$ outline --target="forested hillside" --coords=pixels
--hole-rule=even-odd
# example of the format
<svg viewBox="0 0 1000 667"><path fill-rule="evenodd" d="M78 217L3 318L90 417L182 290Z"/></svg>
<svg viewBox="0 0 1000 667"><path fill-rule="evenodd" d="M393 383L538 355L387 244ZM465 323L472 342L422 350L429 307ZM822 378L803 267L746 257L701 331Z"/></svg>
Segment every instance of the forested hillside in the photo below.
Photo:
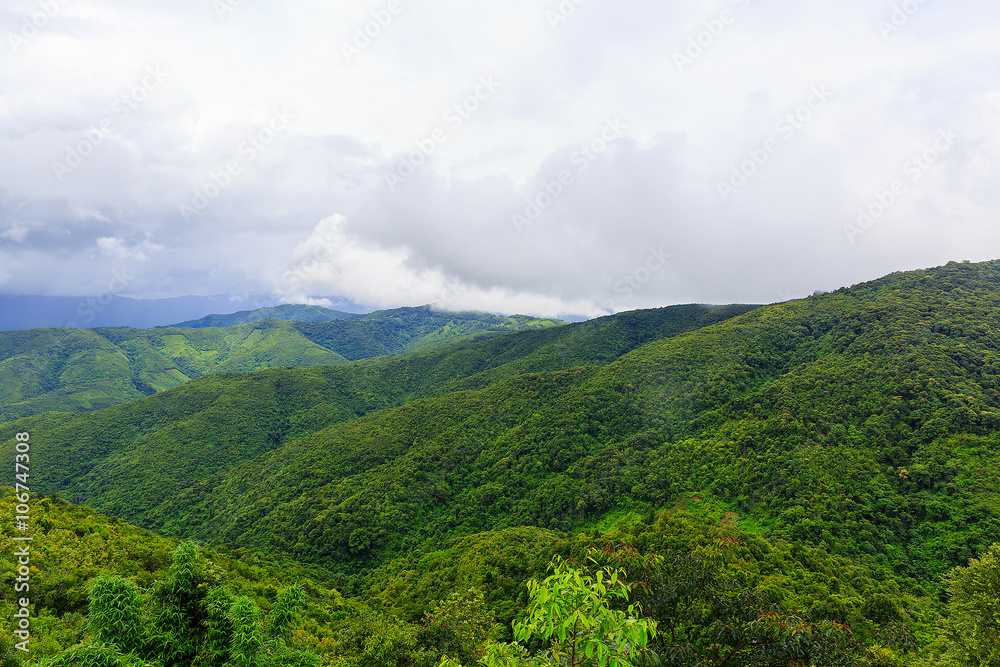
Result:
<svg viewBox="0 0 1000 667"><path fill-rule="evenodd" d="M554 583L561 568L597 592L593 572L616 573L640 623L656 622L658 631L643 642L657 657L640 654L631 663L690 667L738 658L736 663L784 667L791 663L862 666L879 665L973 665L991 650L989 630L979 621L984 609L978 598L998 592L986 583L1000 574L1000 544L987 556L949 574L947 603L909 591L884 570L812 547L751 534L709 512L672 510L650 519L569 534L532 527L488 531L449 540L434 552L412 552L379 568L370 585L346 597L327 587L327 574L281 557L243 549L216 551L168 540L53 497L32 498L31 609L28 653L14 650L17 606L8 594L1 600L4 639L0 641L0 665L17 665L19 657L46 667L231 664L312 667L327 665L434 667L443 659L468 666L490 654L506 654L510 667L534 665L521 645L506 643L522 635L531 617L559 623L536 594ZM575 622L608 622L625 607L610 596L580 609ZM14 572L18 543L0 534L0 569ZM537 652L560 641L529 634L526 645ZM558 593L572 610L572 580L563 578ZM7 513L15 511L12 496L0 501ZM586 641L609 641L597 633Z"/></svg>
<svg viewBox="0 0 1000 667"><path fill-rule="evenodd" d="M260 308L253 310L246 310L228 314L212 314L200 318L177 323L170 325L179 328L200 328L209 327L224 328L253 323L267 319L314 322L324 322L353 319L362 315L340 311L322 307L297 304L285 304L277 306Z"/></svg>
<svg viewBox="0 0 1000 667"><path fill-rule="evenodd" d="M252 310L240 318L220 315L218 319L245 320L249 323L222 328L195 328L158 327L151 329L116 327L89 329L36 329L0 333L0 421L48 411L90 411L128 402L212 373L241 372L288 366L327 366L359 359L423 349L497 333L554 327L564 323L556 320L541 320L524 316L503 317L479 313L444 313L425 308L409 308L358 316L328 311L353 320L285 321L263 319L259 316L279 315L307 317L312 311L308 306Z"/></svg>
<svg viewBox="0 0 1000 667"><path fill-rule="evenodd" d="M161 416L140 417L111 412L60 420L38 418L5 428L36 431L39 453L52 461L47 487L159 531L279 551L351 577L412 548L434 546L451 536L522 524L568 530L635 503L650 510L670 506L685 493L709 494L771 534L889 566L914 586L932 587L943 570L966 561L1000 532L996 425L1000 415L997 379L998 266L953 264L939 269L898 275L830 294L758 309L721 323L643 345L610 363L507 375L466 366L464 383L479 387L390 407L379 387L351 384L358 376L343 375L345 397L356 391L354 409L305 407L324 402L297 389L286 394L234 391L206 384L120 409ZM399 365L381 367L399 392ZM209 413L194 399L195 389L211 394ZM445 367L461 354L440 360Z"/></svg>
<svg viewBox="0 0 1000 667"><path fill-rule="evenodd" d="M215 374L136 402L88 414L44 414L0 426L0 439L20 430L45 435L37 440L48 471L38 487L135 521L179 491L240 463L292 442L303 435L383 409L394 408L416 398L441 395L466 386L484 386L520 375L525 370L541 370L608 361L647 341L688 331L701 325L745 311L748 307L707 308L699 306L678 306L640 313L630 313L563 327L532 331L396 358L383 358L360 364L315 368L275 369L246 375Z"/></svg>
<svg viewBox="0 0 1000 667"><path fill-rule="evenodd" d="M410 623L463 586L482 587L487 608L505 627L531 604L518 584L559 554L584 559L587 546L601 546L634 577L667 579L650 604L674 598L687 563L725 594L700 608L701 587L682 595L694 616L679 620L677 605L656 612L698 647L712 626L743 631L751 648L763 622L776 633L768 665L809 658L820 664L917 664L944 664L964 651L948 628L979 599L946 574L985 554L1000 532L1000 261L901 273L820 296L735 313L694 307L634 313L548 330L523 332L426 352L343 365L207 377L127 405L81 415L38 415L0 426L5 461L13 462L13 433L30 431L39 492L54 492L166 535L275 553L324 570L345 594L378 601ZM644 554L672 552L675 564L659 575L618 548L623 545ZM950 592L966 606L940 618ZM705 661L666 664L721 664L709 641ZM790 651L792 634L812 648L800 655ZM988 619L966 626L992 637ZM418 650L401 625L398 645ZM766 600L782 602L770 617Z"/></svg>

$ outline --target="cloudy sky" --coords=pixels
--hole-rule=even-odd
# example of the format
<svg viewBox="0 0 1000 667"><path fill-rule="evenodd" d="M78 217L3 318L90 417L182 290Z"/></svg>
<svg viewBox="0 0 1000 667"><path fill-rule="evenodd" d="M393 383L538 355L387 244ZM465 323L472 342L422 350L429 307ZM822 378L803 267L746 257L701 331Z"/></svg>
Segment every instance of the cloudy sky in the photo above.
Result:
<svg viewBox="0 0 1000 667"><path fill-rule="evenodd" d="M0 16L0 293L79 296L111 292L148 298L196 294L265 294L277 301L337 304L338 297L375 308L434 303L450 308L588 316L682 302L773 302L952 260L995 259L1000 236L1000 8L994 0L818 0L807 3L767 0L504 0L290 0L280 3L257 0L7 0Z"/></svg>

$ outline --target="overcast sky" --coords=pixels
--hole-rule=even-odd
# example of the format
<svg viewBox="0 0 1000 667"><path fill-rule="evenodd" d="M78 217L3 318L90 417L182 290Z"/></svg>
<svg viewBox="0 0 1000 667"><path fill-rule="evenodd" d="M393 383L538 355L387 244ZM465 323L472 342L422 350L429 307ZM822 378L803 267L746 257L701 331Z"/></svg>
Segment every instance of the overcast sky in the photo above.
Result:
<svg viewBox="0 0 1000 667"><path fill-rule="evenodd" d="M263 294L290 303L339 296L375 308L436 303L446 308L586 316L677 303L774 302L951 260L996 258L1000 232L1000 8L995 0L818 0L808 3L768 0L504 0L314 0L128 0L6 0L0 17L0 293L78 296L110 292L147 298L197 294Z"/></svg>

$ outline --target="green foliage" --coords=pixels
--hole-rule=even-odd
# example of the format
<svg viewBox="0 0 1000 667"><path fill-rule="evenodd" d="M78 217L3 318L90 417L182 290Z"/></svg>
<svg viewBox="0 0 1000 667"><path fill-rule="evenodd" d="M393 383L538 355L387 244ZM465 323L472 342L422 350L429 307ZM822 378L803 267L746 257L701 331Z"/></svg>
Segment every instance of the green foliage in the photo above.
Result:
<svg viewBox="0 0 1000 667"><path fill-rule="evenodd" d="M234 600L230 609L229 616L233 626L229 665L233 667L251 667L257 663L263 642L258 626L259 622L259 611L253 601L248 598L242 596Z"/></svg>
<svg viewBox="0 0 1000 667"><path fill-rule="evenodd" d="M517 613L525 608L528 594L523 582L544 572L557 547L558 535L550 531L527 527L517 527L459 537L430 552L413 551L379 567L368 578L370 589L357 584L352 592L366 597L391 610L405 620L416 623L439 600L474 589L482 592L487 609L494 614L501 625L509 629ZM364 581L355 576L354 582Z"/></svg>
<svg viewBox="0 0 1000 667"><path fill-rule="evenodd" d="M967 566L954 568L947 576L948 587L951 598L948 607L950 618L949 632L957 658L957 664L967 667L995 667L1000 664L1000 544L994 543L980 558L970 560Z"/></svg>
<svg viewBox="0 0 1000 667"><path fill-rule="evenodd" d="M632 667L655 634L657 621L646 618L637 618L642 606L633 602L623 611L609 608L613 597L628 601L630 589L619 569L599 569L593 576L556 557L551 566L552 574L542 581L530 580L528 584L530 600L525 619L514 626L514 638L523 644L536 637L546 642L549 648L541 655L546 663L574 667L590 661L601 667Z"/></svg>
<svg viewBox="0 0 1000 667"><path fill-rule="evenodd" d="M220 582L202 576L197 563L198 548L193 542L183 542L175 550L167 579L158 582L151 592L152 612L152 628L148 642L150 651L161 657L167 667L186 665L198 654L202 639L205 607L204 596Z"/></svg>
<svg viewBox="0 0 1000 667"><path fill-rule="evenodd" d="M284 639L288 637L292 630L292 626L296 613L304 604L305 594L301 586L295 585L285 589L277 598L274 609L268 620L267 634L272 637Z"/></svg>
<svg viewBox="0 0 1000 667"><path fill-rule="evenodd" d="M733 537L724 537L690 551L667 551L661 555L645 556L628 547L606 548L601 555L601 561L622 564L629 577L639 581L636 599L642 604L646 614L658 623L660 632L650 647L658 656L658 664L681 667L696 664L748 664L779 667L802 660L805 664L854 665L856 656L864 653L864 646L853 640L851 629L839 620L813 619L782 607L767 588L756 583L748 569L734 564L738 543Z"/></svg>
<svg viewBox="0 0 1000 667"><path fill-rule="evenodd" d="M210 589L201 602L204 615L202 625L204 629L204 639L202 648L192 664L201 667L220 667L230 661L230 638L234 633L234 624L229 612L235 601L233 594L227 586L217 586Z"/></svg>
<svg viewBox="0 0 1000 667"><path fill-rule="evenodd" d="M362 607L348 625L339 631L337 651L340 657L336 664L340 667L408 667L414 663L414 653L417 647L416 636L416 628L400 622L393 617Z"/></svg>
<svg viewBox="0 0 1000 667"><path fill-rule="evenodd" d="M682 596L658 610L700 651L708 628L723 629L717 649L801 645L812 651L854 639L872 662L909 661L908 646L933 644L941 575L986 549L1000 531L1000 261L898 274L826 295L751 310L707 326L692 313L646 313L480 340L436 351L320 369L278 369L240 376L212 376L138 402L81 417L41 415L0 427L6 461L13 461L13 432L31 430L46 471L38 489L58 490L166 533L271 552L330 569L350 594L371 594L403 620L359 633L358 652L372 636L370 660L417 660L414 621L453 592L452 581L430 582L433 571L482 588L486 605L502 622L513 619L525 603L504 587L537 564L517 552L529 536L492 563L466 549L465 538L487 544L503 531L531 530L556 537L553 549L579 550L606 517L632 513L639 519L622 538L641 553L663 554L662 581L694 582L715 597ZM706 505L725 510L723 521L742 544L731 548L735 561L713 564L711 531L683 538L661 529L653 514L689 508L709 514ZM66 614L76 613L79 602L54 590ZM183 342L171 338L163 344L183 352Z"/></svg>
<svg viewBox="0 0 1000 667"><path fill-rule="evenodd" d="M0 667L19 667L20 663L19 652L10 642L5 640L6 641L0 641Z"/></svg>
<svg viewBox="0 0 1000 667"><path fill-rule="evenodd" d="M319 664L319 657L312 652L290 649L285 640L291 635L295 608L302 606L304 591L297 585L279 594L267 632L262 629L260 607L248 596L233 596L211 571L206 571L199 563L199 550L195 544L186 541L177 547L166 579L158 581L144 601L134 583L123 578L105 575L98 576L91 588L90 616L91 636L87 643L69 649L42 662L46 666L69 664L132 667L153 663L163 667L269 667L273 665L300 665L314 667Z"/></svg>
<svg viewBox="0 0 1000 667"><path fill-rule="evenodd" d="M252 598L269 620L260 629L270 643L265 648L265 659L288 659L303 647L321 648L330 631L322 626L341 608L340 596L316 581L317 575L288 560L246 551L222 553L185 546L178 552L178 543L58 499L31 497L31 520L34 526L31 547L31 658L35 661L60 655L89 635L91 643L114 645L122 653L136 652L150 658L170 636L165 621L173 618L181 634L192 632L200 638L196 667L222 667L226 661L232 628L228 615L235 593ZM19 545L9 529L0 533L0 566L8 591L13 591L17 560L12 554ZM0 632L11 637L14 607L12 594L0 599ZM13 517L17 500L11 494L0 498L0 512ZM0 648L0 665L16 663L22 652L9 649L6 659ZM177 609L194 620L176 618ZM304 664L316 661L308 654L303 654Z"/></svg>
<svg viewBox="0 0 1000 667"><path fill-rule="evenodd" d="M495 614L487 608L482 591L472 588L463 593L455 592L445 600L438 601L425 614L424 621L417 634L416 640L419 646L427 650L423 660L431 667L435 667L445 656L464 664L474 664L482 657L487 638L501 629L495 624Z"/></svg>
<svg viewBox="0 0 1000 667"><path fill-rule="evenodd" d="M154 667L154 663L144 661L131 654L122 653L117 646L105 643L95 642L95 643L74 647L55 657L46 659L36 663L37 667Z"/></svg>
<svg viewBox="0 0 1000 667"><path fill-rule="evenodd" d="M97 642L112 644L127 653L137 650L141 647L142 620L141 615L141 597L138 589L134 582L117 576L101 575L94 580L90 590L90 601L89 618L91 625L91 633Z"/></svg>

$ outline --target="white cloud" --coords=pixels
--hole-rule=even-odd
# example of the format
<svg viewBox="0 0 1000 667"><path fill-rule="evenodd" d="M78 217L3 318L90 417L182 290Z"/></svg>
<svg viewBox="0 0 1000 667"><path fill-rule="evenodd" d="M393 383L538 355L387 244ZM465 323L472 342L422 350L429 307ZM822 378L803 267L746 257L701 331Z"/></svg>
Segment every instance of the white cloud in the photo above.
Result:
<svg viewBox="0 0 1000 667"><path fill-rule="evenodd" d="M991 2L928 3L886 37L878 28L898 3L826 0L798 5L738 2L586 2L553 31L544 13L559 6L551 0L516 0L494 4L402 0L402 10L348 63L342 50L386 3L239 3L220 20L209 1L187 0L157 5L97 0L69 4L15 50L8 39L0 53L0 216L8 290L75 295L108 260L135 264L129 288L139 295L254 293L275 288L287 299L345 296L376 307L435 302L451 289L460 307L585 313L686 301L766 301L787 290L795 297L899 270L963 259L989 259L1000 239L998 181L1000 7ZM863 235L850 242L843 231L943 126L958 130L958 141ZM288 109L295 122L252 160L241 159L241 144L277 110ZM573 170L573 182L519 235L510 222L564 170ZM627 124L625 137L579 172L572 155L595 138L610 117ZM725 202L717 185L775 136L780 148ZM324 234L336 239L333 262L289 287L280 276L308 257ZM791 137L782 137L777 123L801 107L817 85L833 94ZM393 193L383 176L438 133L433 154ZM186 219L179 210L235 160L239 166L204 211ZM21 34L38 4L22 0L0 12L0 34ZM484 76L501 83L456 125L445 114L474 93ZM701 53L681 72L674 55L701 38ZM727 7L737 17L716 35L703 34ZM653 251L672 256L645 278ZM62 176L53 165L77 159L80 163Z"/></svg>
<svg viewBox="0 0 1000 667"><path fill-rule="evenodd" d="M336 294L373 307L390 307L400 304L432 304L445 310L479 310L513 312L532 314L559 313L602 314L600 309L583 299L568 302L544 294L493 287L485 288L469 284L449 275L439 268L421 267L415 265L413 252L403 247L384 247L363 241L345 231L347 219L341 215L333 215L319 222L309 237L295 248L286 267L274 280L273 290L278 299L284 302L309 303L324 305L325 301L311 298L314 294Z"/></svg>
<svg viewBox="0 0 1000 667"><path fill-rule="evenodd" d="M0 233L0 239L4 239L18 243L20 243L24 241L28 234L28 226L15 222L10 228Z"/></svg>
<svg viewBox="0 0 1000 667"><path fill-rule="evenodd" d="M121 239L116 237L103 237L96 239L96 243L102 254L121 260L129 259L143 262L147 260L147 252L157 252L163 250L163 246L151 242L146 240L131 246Z"/></svg>

